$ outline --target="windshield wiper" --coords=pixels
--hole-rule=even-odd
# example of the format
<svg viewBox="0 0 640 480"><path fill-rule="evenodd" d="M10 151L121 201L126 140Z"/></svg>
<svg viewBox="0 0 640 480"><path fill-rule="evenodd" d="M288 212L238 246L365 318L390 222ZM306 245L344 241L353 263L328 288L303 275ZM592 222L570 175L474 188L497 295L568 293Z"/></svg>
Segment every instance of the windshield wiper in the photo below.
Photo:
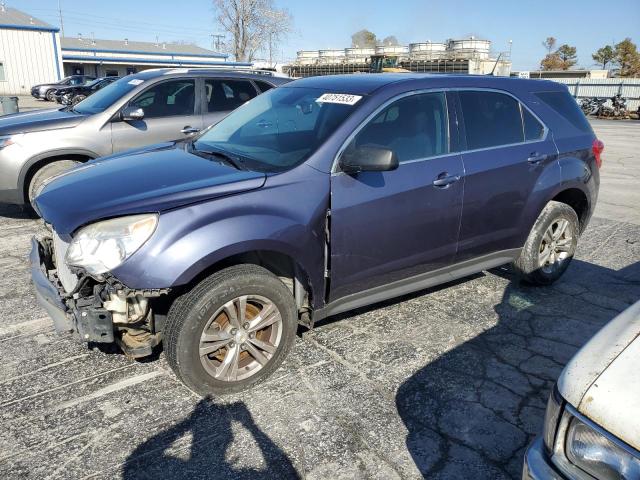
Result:
<svg viewBox="0 0 640 480"><path fill-rule="evenodd" d="M195 147L195 142L191 142L191 147L194 152L199 152L208 155L218 157L225 163L232 166L238 170L243 170L240 160L236 157L223 150L219 149L203 149Z"/></svg>

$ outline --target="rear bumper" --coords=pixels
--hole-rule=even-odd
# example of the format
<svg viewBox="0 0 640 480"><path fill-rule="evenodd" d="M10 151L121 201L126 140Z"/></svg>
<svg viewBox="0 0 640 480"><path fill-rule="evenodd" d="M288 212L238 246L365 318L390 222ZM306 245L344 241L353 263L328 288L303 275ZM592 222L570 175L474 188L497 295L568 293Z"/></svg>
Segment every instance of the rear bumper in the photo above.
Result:
<svg viewBox="0 0 640 480"><path fill-rule="evenodd" d="M561 475L554 467L544 448L543 442L541 438L536 438L532 444L528 448L525 455L522 476L522 480L568 480L566 476Z"/></svg>

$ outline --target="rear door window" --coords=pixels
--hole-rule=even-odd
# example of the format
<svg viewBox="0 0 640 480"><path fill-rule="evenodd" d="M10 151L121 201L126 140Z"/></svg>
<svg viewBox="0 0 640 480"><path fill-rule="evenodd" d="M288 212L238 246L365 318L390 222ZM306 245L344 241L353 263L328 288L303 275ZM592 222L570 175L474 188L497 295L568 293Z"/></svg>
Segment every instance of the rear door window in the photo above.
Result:
<svg viewBox="0 0 640 480"><path fill-rule="evenodd" d="M544 127L528 109L522 106L522 116L524 127L524 135L526 141L533 141L541 139L544 133Z"/></svg>
<svg viewBox="0 0 640 480"><path fill-rule="evenodd" d="M519 102L509 95L490 91L460 91L459 95L465 126L467 142L467 149L472 150L519 143L524 142L523 126Z"/></svg>
<svg viewBox="0 0 640 480"><path fill-rule="evenodd" d="M258 87L262 93L263 93L273 88L273 85L263 81L255 81L255 83Z"/></svg>
<svg viewBox="0 0 640 480"><path fill-rule="evenodd" d="M575 128L584 133L592 133L591 126L575 100L567 91L556 91L552 92L539 92L534 95L562 117ZM558 132L554 128L554 134Z"/></svg>
<svg viewBox="0 0 640 480"><path fill-rule="evenodd" d="M205 79L205 92L208 112L222 112L234 110L257 95L256 90L250 81L244 80L210 79Z"/></svg>

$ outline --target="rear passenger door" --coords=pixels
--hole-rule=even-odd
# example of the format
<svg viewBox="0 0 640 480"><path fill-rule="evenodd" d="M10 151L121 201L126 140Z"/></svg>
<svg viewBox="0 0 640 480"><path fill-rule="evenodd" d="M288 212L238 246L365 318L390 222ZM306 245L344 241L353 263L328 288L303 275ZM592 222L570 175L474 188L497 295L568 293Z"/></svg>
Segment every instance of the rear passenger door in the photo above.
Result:
<svg viewBox="0 0 640 480"><path fill-rule="evenodd" d="M141 108L144 112L144 118L140 120L124 121L117 119L112 123L112 143L114 152L156 143L181 139L190 135L195 131L202 129L202 116L197 107L199 97L195 79L174 79L154 84L133 98L127 105L131 107ZM194 130L189 133L190 128Z"/></svg>
<svg viewBox="0 0 640 480"><path fill-rule="evenodd" d="M213 78L204 80L204 125L207 126L217 123L229 113L243 104L255 97L258 93L251 81L240 79L230 79Z"/></svg>
<svg viewBox="0 0 640 480"><path fill-rule="evenodd" d="M550 135L542 122L514 97L504 92L489 90L462 90L457 93L458 104L457 111L462 120L460 124L466 144L463 148L462 158L465 170L464 203L456 262L500 251L521 248L527 233L523 220L527 201L548 164L557 161L557 150Z"/></svg>

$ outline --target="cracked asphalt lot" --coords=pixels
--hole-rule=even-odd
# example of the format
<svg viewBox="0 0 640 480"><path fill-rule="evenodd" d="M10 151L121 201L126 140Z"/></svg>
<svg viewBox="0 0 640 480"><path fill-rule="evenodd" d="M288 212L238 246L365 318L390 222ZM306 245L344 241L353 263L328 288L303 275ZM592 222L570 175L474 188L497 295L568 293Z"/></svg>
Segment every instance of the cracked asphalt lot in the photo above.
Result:
<svg viewBox="0 0 640 480"><path fill-rule="evenodd" d="M132 361L117 353L90 350L70 338L56 335L44 311L38 307L30 287L27 257L30 237L38 230L38 223L10 207L0 207L0 478L186 478L269 478L347 479L442 478L520 478L524 448L541 429L547 395L564 364L600 327L640 297L640 160L640 122L597 122L594 127L607 146L602 174L601 202L565 277L552 287L534 288L517 284L507 269L498 269L326 321L297 341L293 353L270 381L246 393L220 399L199 399L174 379L162 354L146 362Z"/></svg>

